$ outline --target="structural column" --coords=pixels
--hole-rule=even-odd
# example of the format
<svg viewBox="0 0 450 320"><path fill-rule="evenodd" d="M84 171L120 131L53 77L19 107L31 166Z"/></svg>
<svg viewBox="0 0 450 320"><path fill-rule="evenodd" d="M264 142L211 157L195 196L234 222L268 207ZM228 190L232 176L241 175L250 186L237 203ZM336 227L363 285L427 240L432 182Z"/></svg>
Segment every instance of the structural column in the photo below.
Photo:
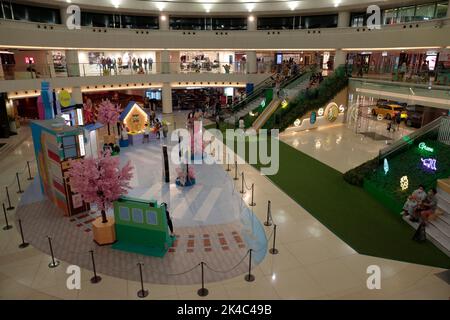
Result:
<svg viewBox="0 0 450 320"><path fill-rule="evenodd" d="M346 61L346 52L340 49L336 49L335 53L334 62L334 69L341 65L345 65Z"/></svg>
<svg viewBox="0 0 450 320"><path fill-rule="evenodd" d="M69 77L79 77L80 75L80 66L78 56L78 52L75 50L66 50L65 55L66 55L66 59L67 71ZM84 76L84 71L83 74Z"/></svg>
<svg viewBox="0 0 450 320"><path fill-rule="evenodd" d="M161 13L159 16L159 30L164 31L165 31L169 30L169 19L168 15Z"/></svg>
<svg viewBox="0 0 450 320"><path fill-rule="evenodd" d="M0 80L3 80L4 78L4 74L2 60L0 56Z"/></svg>
<svg viewBox="0 0 450 320"><path fill-rule="evenodd" d="M166 82L164 82L162 88L162 110L164 114L171 113L172 113L173 108L172 105L172 89L170 83Z"/></svg>
<svg viewBox="0 0 450 320"><path fill-rule="evenodd" d="M247 30L250 31L256 31L257 29L257 17L253 15L249 15L249 16L247 20Z"/></svg>
<svg viewBox="0 0 450 320"><path fill-rule="evenodd" d="M81 89L80 87L72 87L72 93L71 91L72 100L78 105L82 105L83 103L83 98L82 94Z"/></svg>
<svg viewBox="0 0 450 320"><path fill-rule="evenodd" d="M338 27L341 28L349 27L350 25L350 16L351 16L350 12L346 11L342 11L338 13Z"/></svg>
<svg viewBox="0 0 450 320"><path fill-rule="evenodd" d="M449 1L447 11L447 18L450 18L450 0Z"/></svg>
<svg viewBox="0 0 450 320"><path fill-rule="evenodd" d="M48 77L52 78L56 77L56 74L54 66L53 58L52 53L51 51L47 51L46 54L46 70L44 70L45 75Z"/></svg>
<svg viewBox="0 0 450 320"><path fill-rule="evenodd" d="M170 55L168 50L162 50L160 53L160 59L161 69L160 69L162 74L166 74L170 73Z"/></svg>
<svg viewBox="0 0 450 320"><path fill-rule="evenodd" d="M256 51L247 51L246 54L246 72L249 74L253 74L257 73L257 64Z"/></svg>

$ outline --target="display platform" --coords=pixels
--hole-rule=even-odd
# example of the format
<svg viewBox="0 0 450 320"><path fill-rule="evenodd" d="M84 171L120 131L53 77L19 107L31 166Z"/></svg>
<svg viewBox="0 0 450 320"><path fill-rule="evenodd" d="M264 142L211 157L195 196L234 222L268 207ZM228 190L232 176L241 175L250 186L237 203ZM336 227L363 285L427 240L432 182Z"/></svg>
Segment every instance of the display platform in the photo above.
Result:
<svg viewBox="0 0 450 320"><path fill-rule="evenodd" d="M170 183L162 183L162 143L168 143L170 156L172 148L168 141L161 141L125 148L119 155L122 165L130 161L134 168L134 174L130 183L131 187L128 197L145 200L154 199L161 203L167 203L174 227L175 238L164 257L152 257L147 255L136 246L131 250L114 250L111 245L97 246L92 239L92 223L100 214L93 208L87 212L68 217L62 216L56 206L42 195L38 187L40 179L35 179L23 196L17 210L16 219L21 218L28 242L41 251L49 253L47 235L52 237L54 253L57 259L91 270L92 265L88 251L94 250L97 268L97 272L125 279L139 280L138 262L143 263L143 275L146 282L165 284L197 284L201 282L200 269L194 268L203 260L210 268L205 273L205 281L211 282L223 280L243 274L248 271L248 259L244 259L249 248L253 249L252 259L254 266L263 260L267 251L267 241L263 225L247 206L234 186L234 182L220 165L208 165L194 164L197 184L188 188L176 186L176 165L169 161ZM112 218L113 209L106 214ZM193 271L184 272L194 267Z"/></svg>

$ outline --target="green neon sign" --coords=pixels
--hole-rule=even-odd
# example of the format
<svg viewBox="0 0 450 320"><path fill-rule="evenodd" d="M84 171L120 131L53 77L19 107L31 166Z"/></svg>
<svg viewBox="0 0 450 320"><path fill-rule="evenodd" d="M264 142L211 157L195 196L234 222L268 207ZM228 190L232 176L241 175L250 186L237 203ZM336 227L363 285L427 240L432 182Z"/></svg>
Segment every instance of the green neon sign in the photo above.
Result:
<svg viewBox="0 0 450 320"><path fill-rule="evenodd" d="M429 152L434 152L434 149L430 147L429 147L424 143L426 142L421 142L420 144L419 142L418 148L421 150Z"/></svg>

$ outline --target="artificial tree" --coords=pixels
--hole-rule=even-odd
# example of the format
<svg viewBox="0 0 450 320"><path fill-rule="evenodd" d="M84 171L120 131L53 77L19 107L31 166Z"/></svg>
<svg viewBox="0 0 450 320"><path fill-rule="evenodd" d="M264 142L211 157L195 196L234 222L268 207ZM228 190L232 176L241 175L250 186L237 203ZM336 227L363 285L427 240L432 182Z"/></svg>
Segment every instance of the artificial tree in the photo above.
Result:
<svg viewBox="0 0 450 320"><path fill-rule="evenodd" d="M110 125L113 125L117 123L119 119L120 113L119 107L111 102L107 99L106 100L102 100L102 101L99 105L98 109L98 113L97 120L101 123L107 125L108 133L108 135L111 135L110 130Z"/></svg>
<svg viewBox="0 0 450 320"><path fill-rule="evenodd" d="M132 167L129 161L122 169L119 168L120 160L118 157L111 157L110 153L106 152L99 159L90 158L86 158L82 160L72 162L69 172L70 185L73 191L80 194L86 202L96 204L98 209L101 210L102 223L108 223L106 212L108 208L112 207L112 203L122 195L127 193L130 187L129 182L132 177Z"/></svg>

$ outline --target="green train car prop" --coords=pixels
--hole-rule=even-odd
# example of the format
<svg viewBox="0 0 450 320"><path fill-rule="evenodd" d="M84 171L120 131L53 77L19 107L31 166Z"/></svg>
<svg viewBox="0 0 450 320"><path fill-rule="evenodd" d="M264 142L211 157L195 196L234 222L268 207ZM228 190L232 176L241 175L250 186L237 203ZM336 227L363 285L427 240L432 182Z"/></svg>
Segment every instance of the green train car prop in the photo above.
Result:
<svg viewBox="0 0 450 320"><path fill-rule="evenodd" d="M122 196L114 204L115 228L117 241L112 247L119 250L141 254L149 256L163 257L172 245L174 240L170 235L164 205L160 206L155 200L144 200Z"/></svg>

